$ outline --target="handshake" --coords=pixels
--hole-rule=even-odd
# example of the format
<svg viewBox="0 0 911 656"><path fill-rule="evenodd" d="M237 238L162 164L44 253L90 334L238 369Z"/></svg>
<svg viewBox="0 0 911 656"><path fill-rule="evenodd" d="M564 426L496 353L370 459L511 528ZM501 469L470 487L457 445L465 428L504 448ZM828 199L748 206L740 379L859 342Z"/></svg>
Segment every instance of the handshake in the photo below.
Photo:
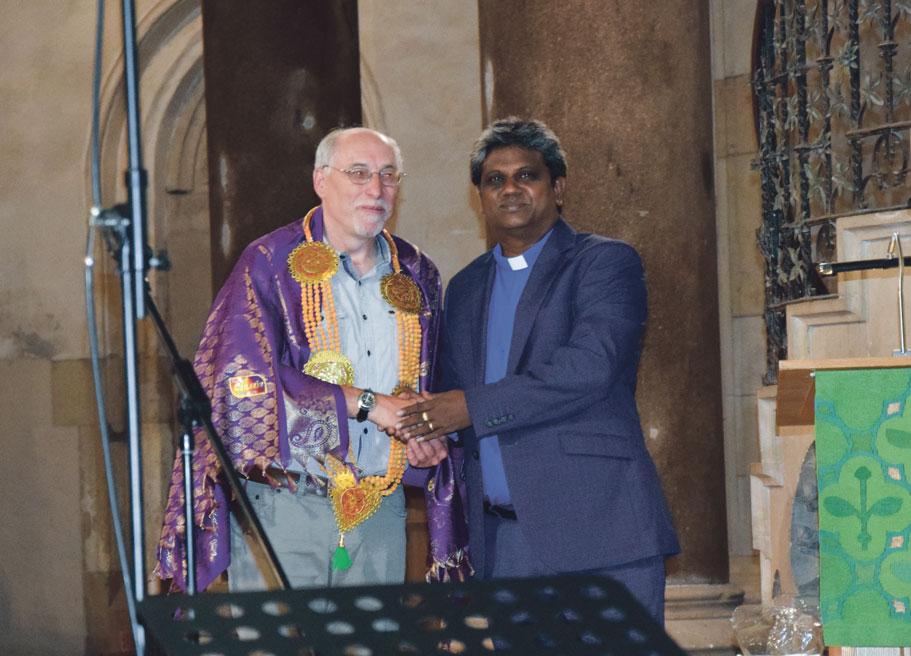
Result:
<svg viewBox="0 0 911 656"><path fill-rule="evenodd" d="M396 396L377 394L375 407L369 412L368 417L379 429L405 444L409 463L414 467L428 467L436 465L448 456L447 436L470 425L470 420L464 394L460 389L436 394L405 391Z"/></svg>

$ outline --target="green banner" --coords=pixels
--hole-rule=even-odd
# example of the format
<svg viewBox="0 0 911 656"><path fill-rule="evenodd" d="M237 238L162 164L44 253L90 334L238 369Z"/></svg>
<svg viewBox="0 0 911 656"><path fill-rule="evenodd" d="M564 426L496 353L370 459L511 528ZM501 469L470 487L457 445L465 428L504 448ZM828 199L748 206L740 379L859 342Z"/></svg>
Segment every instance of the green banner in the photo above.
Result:
<svg viewBox="0 0 911 656"><path fill-rule="evenodd" d="M825 644L845 646L911 646L911 433L911 368L816 371L815 425L819 504L820 582L820 608Z"/></svg>

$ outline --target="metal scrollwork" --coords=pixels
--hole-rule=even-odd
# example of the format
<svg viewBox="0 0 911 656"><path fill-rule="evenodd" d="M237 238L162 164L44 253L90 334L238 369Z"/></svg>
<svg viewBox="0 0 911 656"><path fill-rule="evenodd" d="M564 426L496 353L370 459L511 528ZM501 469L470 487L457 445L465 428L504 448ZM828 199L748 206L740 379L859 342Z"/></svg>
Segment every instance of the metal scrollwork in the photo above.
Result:
<svg viewBox="0 0 911 656"><path fill-rule="evenodd" d="M911 0L766 0L760 3L753 84L758 118L759 155L753 166L760 170L763 220L757 236L765 267L765 317L767 337L767 365L764 383L776 383L778 360L787 357L786 304L835 291L833 280L822 281L815 272L814 262L832 258L835 237L834 222L840 216L910 207L908 177L911 119Z"/></svg>

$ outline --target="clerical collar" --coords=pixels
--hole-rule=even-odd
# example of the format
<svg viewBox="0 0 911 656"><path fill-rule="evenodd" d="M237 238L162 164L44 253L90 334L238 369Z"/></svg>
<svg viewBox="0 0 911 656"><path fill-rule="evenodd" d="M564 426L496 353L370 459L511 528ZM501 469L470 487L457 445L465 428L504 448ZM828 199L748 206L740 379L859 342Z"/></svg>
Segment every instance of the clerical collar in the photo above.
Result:
<svg viewBox="0 0 911 656"><path fill-rule="evenodd" d="M552 227L543 237L521 254L513 257L508 257L503 254L502 248L499 243L494 247L492 251L498 267L504 271L515 272L524 270L533 267L535 262L540 254L553 231Z"/></svg>

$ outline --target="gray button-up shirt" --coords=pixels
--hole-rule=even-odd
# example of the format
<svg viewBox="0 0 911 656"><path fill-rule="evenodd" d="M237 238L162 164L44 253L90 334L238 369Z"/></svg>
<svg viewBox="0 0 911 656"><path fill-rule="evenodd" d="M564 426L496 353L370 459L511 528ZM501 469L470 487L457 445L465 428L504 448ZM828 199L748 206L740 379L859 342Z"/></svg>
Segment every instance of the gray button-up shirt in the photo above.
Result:
<svg viewBox="0 0 911 656"><path fill-rule="evenodd" d="M342 351L351 361L355 374L354 387L367 388L379 393L390 394L399 382L399 359L395 310L380 295L380 282L383 276L392 272L391 257L388 245L382 236L377 236L377 261L372 270L359 277L347 254L340 254L340 270L331 280ZM387 469L389 453L389 437L369 421L361 422L349 417L348 424L350 440L349 460L354 462L363 475L384 474ZM310 456L304 466L311 475L326 477L318 462ZM299 470L299 462L292 462L290 470Z"/></svg>

